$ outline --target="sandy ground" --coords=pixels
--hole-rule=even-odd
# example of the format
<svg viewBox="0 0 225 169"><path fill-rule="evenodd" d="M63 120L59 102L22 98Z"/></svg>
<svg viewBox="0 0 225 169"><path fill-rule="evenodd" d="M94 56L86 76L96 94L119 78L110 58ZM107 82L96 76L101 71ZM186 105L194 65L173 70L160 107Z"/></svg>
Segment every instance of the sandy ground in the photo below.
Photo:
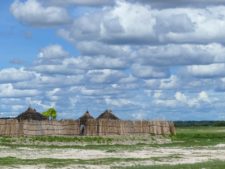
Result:
<svg viewBox="0 0 225 169"><path fill-rule="evenodd" d="M160 148L147 148L143 150L127 151L109 152L102 150L91 150L69 149L45 149L27 148L23 148L13 149L6 147L0 147L0 157L10 157L8 156L26 159L50 158L67 159L88 159L109 158L113 158L111 157L118 158L160 158L160 160L154 159L142 161L135 161L127 163L124 162L120 163L113 164L111 165L116 166L138 165L139 164L143 165L165 164L192 163L201 162L218 159L221 160L225 160L225 144L220 144L215 146L203 148L170 148L166 147ZM80 168L101 169L107 169L111 166L101 165L102 166L92 165L84 166L80 165L70 166L64 167L64 169ZM44 169L46 166L18 166L15 168L31 169L31 168L36 169ZM6 169L14 168L15 167L0 167Z"/></svg>

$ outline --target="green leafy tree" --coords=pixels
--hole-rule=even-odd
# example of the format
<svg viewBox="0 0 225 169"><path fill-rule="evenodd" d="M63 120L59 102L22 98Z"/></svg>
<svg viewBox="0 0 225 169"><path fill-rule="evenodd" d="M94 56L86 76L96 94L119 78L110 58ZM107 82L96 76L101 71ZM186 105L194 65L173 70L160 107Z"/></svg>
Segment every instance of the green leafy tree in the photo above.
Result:
<svg viewBox="0 0 225 169"><path fill-rule="evenodd" d="M53 108L49 108L48 110L42 113L42 115L43 115L49 119L51 120L55 120L57 116L57 111Z"/></svg>

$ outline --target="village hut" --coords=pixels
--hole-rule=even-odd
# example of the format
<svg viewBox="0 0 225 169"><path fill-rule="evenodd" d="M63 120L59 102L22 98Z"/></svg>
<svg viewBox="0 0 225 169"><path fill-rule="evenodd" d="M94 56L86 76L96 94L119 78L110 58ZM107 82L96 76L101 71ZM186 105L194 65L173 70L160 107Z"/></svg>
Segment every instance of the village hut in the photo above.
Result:
<svg viewBox="0 0 225 169"><path fill-rule="evenodd" d="M97 117L97 120L102 119L115 120L119 120L119 118L111 112L113 111L111 110L107 110L105 111L100 115Z"/></svg>
<svg viewBox="0 0 225 169"><path fill-rule="evenodd" d="M86 111L83 116L82 116L79 118L81 126L82 125L86 125L87 121L87 120L92 119L94 119L94 117L90 115L89 111Z"/></svg>
<svg viewBox="0 0 225 169"><path fill-rule="evenodd" d="M39 121L43 120L47 120L47 117L43 116L42 114L37 112L36 110L31 108L30 106L27 110L16 117L17 120L39 120Z"/></svg>
<svg viewBox="0 0 225 169"><path fill-rule="evenodd" d="M80 122L80 135L85 135L86 132L87 122L89 119L94 119L94 117L90 115L89 111L86 111L83 116L82 116L79 118Z"/></svg>

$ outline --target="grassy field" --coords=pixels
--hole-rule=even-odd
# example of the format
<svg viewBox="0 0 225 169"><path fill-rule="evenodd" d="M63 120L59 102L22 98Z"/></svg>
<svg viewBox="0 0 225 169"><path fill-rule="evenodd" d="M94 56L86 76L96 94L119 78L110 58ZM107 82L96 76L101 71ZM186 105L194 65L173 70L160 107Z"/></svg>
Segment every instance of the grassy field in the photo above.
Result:
<svg viewBox="0 0 225 169"><path fill-rule="evenodd" d="M62 149L66 148L77 149L100 150L112 151L123 150L133 150L142 149L143 147L150 146L155 146L159 145L158 142L162 142L159 144L170 142L171 138L169 136L163 137L165 136L152 136L146 135L144 136L141 135L137 136L107 136L103 137L97 136L90 137L92 136L64 137L55 136L31 137L0 137L0 145L5 146L7 146L13 148L23 147L36 148L49 148L53 149L57 148Z"/></svg>
<svg viewBox="0 0 225 169"><path fill-rule="evenodd" d="M127 158L123 159L115 158L106 158L102 159L86 160L65 159L53 159L49 158L35 159L26 159L26 160L13 157L7 157L5 158L0 158L0 166L5 166L32 165L45 165L47 169L48 168L58 168L76 164L81 165L110 165L111 163L126 162L138 161L143 161L146 159L141 159ZM206 162L193 164L189 164L169 165L150 165L144 166L138 165L134 166L126 167L119 166L111 167L111 169L224 169L225 163L225 161L210 161Z"/></svg>
<svg viewBox="0 0 225 169"><path fill-rule="evenodd" d="M165 145L167 146L181 146L185 147L204 146L210 146L218 144L225 144L225 127L187 127L183 128L177 128L177 132L176 136L172 136L172 143L170 144Z"/></svg>
<svg viewBox="0 0 225 169"><path fill-rule="evenodd" d="M224 169L225 163L225 161L208 161L208 162L193 164L188 164L172 165L157 165L151 166L153 165L149 166L140 166L124 167L116 167L113 169Z"/></svg>
<svg viewBox="0 0 225 169"><path fill-rule="evenodd" d="M34 151L47 151L45 150L54 151L60 149L63 151L72 150L78 150L82 151L91 150L89 151L95 150L107 153L121 153L127 151L132 153L138 151L155 149L153 150L161 149L178 148L187 150L208 150L215 149L214 146L220 144L225 144L225 127L185 127L181 128L177 128L177 132L176 136L167 136L163 139L161 135L156 137L150 136L122 136L100 137L23 137L0 137L0 146L3 146L2 150L8 150L16 152L21 150L19 148L25 148L34 149ZM140 158L138 153L135 158L125 157L121 158L116 156L112 157L85 159L79 159L69 158L65 159L45 158L24 159L19 156L0 156L0 166L44 165L48 168L59 168L72 165L82 165L111 166L111 168L138 169L142 168L145 169L193 169L224 169L225 161L217 159L212 159L208 161L193 164L159 165L162 162L176 161L176 159L183 159L182 154L179 153L166 156ZM148 162L149 161L157 163L154 165L140 165L144 162ZM127 164L131 163L134 165L126 167L114 164L120 164L123 163ZM168 141L164 142L157 143L157 142L164 139Z"/></svg>
<svg viewBox="0 0 225 169"><path fill-rule="evenodd" d="M78 164L79 165L109 165L113 163L125 162L138 161L143 161L148 160L150 159L131 158L122 158L124 159L118 158L102 158L88 160L74 159L57 159L49 158L31 159L23 159L12 157L3 157L5 158L0 158L0 166L6 166L29 165L45 165L49 168L64 167L70 165ZM119 168L121 168L120 166Z"/></svg>

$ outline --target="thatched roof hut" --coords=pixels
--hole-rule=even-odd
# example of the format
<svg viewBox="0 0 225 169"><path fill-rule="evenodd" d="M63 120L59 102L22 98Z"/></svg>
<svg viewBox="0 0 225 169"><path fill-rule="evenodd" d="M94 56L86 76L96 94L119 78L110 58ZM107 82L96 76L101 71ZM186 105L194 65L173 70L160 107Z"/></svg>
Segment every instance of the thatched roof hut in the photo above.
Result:
<svg viewBox="0 0 225 169"><path fill-rule="evenodd" d="M80 122L80 124L86 125L87 120L92 119L94 119L94 117L90 115L89 111L86 111L83 116L82 116L79 118Z"/></svg>
<svg viewBox="0 0 225 169"><path fill-rule="evenodd" d="M42 114L37 112L36 110L29 107L26 111L17 116L16 119L21 120L40 120L38 121L43 120L47 120L47 117L43 116Z"/></svg>
<svg viewBox="0 0 225 169"><path fill-rule="evenodd" d="M108 119L115 120L119 120L119 118L112 113L112 110L106 110L106 111L102 113L102 114L97 117L97 120L102 119Z"/></svg>

